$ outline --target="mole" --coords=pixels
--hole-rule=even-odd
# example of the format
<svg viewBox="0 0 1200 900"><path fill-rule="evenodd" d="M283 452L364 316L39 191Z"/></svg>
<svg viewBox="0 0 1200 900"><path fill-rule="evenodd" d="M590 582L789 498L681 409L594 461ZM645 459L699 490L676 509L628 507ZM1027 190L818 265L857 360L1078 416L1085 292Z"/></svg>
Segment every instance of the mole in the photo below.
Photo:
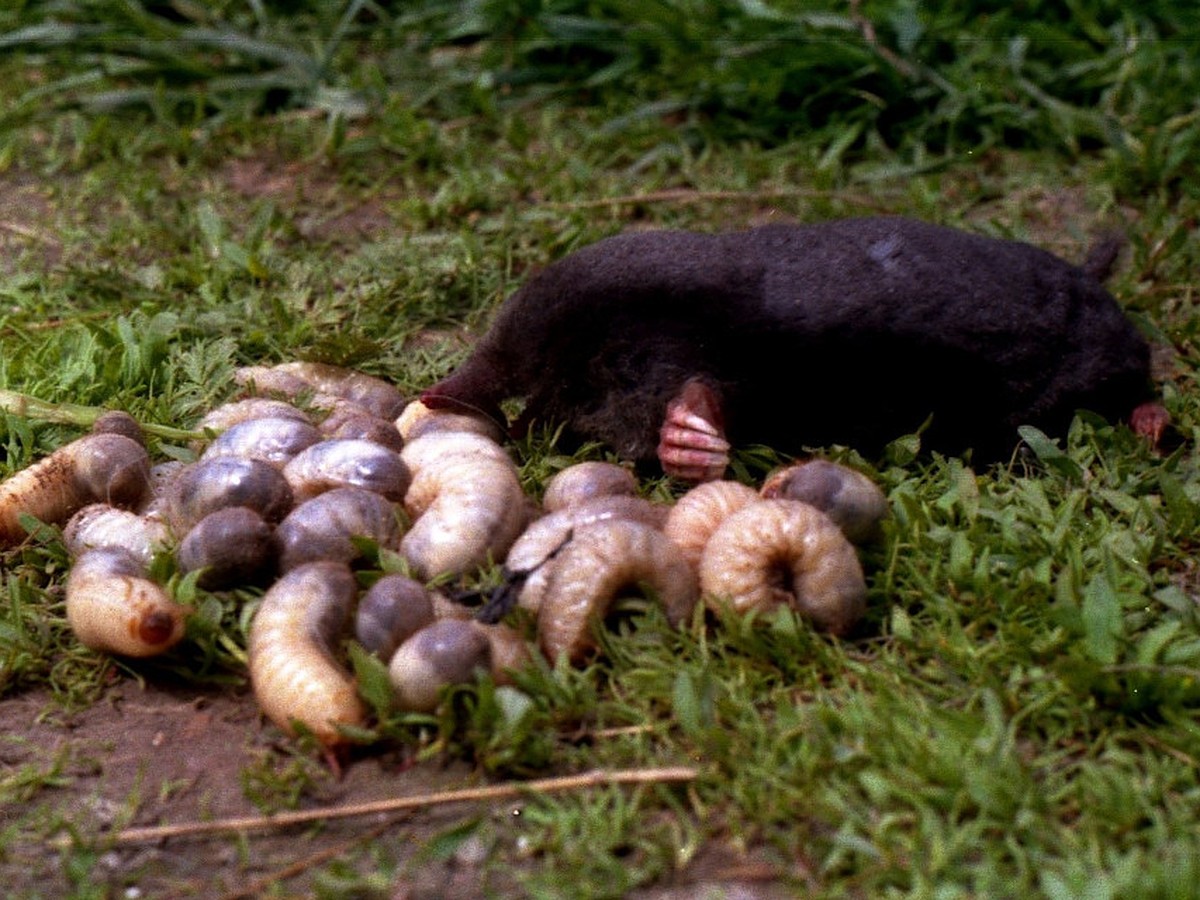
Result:
<svg viewBox="0 0 1200 900"><path fill-rule="evenodd" d="M1170 418L1152 396L1148 344L1102 284L1120 243L1101 244L1080 267L1027 243L995 238L899 216L876 216L712 234L665 230L622 234L585 247L542 269L506 300L463 364L420 396L427 407L473 411L502 420L501 402L524 397L515 434L537 421L561 426L568 439L601 441L626 460L660 465L665 473L693 482L720 478L733 447L760 443L787 455L837 443L874 455L897 437L921 430L922 449L954 455L970 451L979 462L1003 461L1020 443L1016 428L1026 423L1060 436L1081 408L1127 424L1157 443Z"/></svg>

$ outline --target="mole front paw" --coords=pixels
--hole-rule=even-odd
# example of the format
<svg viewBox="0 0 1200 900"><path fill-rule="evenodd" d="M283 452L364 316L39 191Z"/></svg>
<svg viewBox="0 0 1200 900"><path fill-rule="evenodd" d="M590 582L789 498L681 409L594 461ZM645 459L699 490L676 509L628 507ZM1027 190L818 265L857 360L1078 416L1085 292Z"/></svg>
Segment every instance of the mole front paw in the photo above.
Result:
<svg viewBox="0 0 1200 900"><path fill-rule="evenodd" d="M730 445L724 438L720 401L715 391L702 381L694 379L686 383L678 396L668 403L664 422L661 428L657 454L665 474L692 482L710 481L721 478L728 466Z"/></svg>
<svg viewBox="0 0 1200 900"><path fill-rule="evenodd" d="M1160 403L1152 401L1141 404L1130 413L1130 425L1133 431L1149 439L1153 447L1160 448L1165 431L1170 422L1170 416L1167 410Z"/></svg>

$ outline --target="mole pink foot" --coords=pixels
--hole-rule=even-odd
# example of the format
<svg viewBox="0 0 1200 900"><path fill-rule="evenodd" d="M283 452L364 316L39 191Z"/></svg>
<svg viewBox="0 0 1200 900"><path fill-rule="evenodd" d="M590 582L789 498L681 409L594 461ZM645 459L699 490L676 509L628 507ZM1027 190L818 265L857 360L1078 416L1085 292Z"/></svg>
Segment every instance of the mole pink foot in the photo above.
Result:
<svg viewBox="0 0 1200 900"><path fill-rule="evenodd" d="M730 444L724 438L724 424L718 394L701 380L693 379L685 384L679 395L668 403L665 419L661 428L657 455L666 474L691 482L709 481L722 477L729 463Z"/></svg>
<svg viewBox="0 0 1200 900"><path fill-rule="evenodd" d="M1159 447L1164 433L1170 422L1170 414L1160 403L1152 401L1140 405L1134 409L1130 416L1130 426L1135 432L1148 438L1154 447Z"/></svg>

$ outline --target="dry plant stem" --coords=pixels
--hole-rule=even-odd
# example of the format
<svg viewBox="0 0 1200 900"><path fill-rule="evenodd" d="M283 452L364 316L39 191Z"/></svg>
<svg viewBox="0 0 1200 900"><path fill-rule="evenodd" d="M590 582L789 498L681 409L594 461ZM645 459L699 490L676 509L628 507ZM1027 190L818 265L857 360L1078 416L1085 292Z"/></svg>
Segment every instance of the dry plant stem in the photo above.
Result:
<svg viewBox="0 0 1200 900"><path fill-rule="evenodd" d="M68 403L53 403L11 390L0 390L0 411L36 421L71 425L89 429L106 410L100 408ZM146 433L169 440L194 440L204 437L201 433L153 423L139 423Z"/></svg>
<svg viewBox="0 0 1200 900"><path fill-rule="evenodd" d="M445 791L330 808L294 811L265 816L238 817L219 820L128 828L114 834L108 843L115 845L146 843L170 838L280 828L328 820L394 812L414 808L464 802L512 799L531 794L545 794L613 785L689 782L698 777L698 770L689 766L626 770L596 770L574 775ZM73 840L66 838L54 842L58 846L69 846Z"/></svg>

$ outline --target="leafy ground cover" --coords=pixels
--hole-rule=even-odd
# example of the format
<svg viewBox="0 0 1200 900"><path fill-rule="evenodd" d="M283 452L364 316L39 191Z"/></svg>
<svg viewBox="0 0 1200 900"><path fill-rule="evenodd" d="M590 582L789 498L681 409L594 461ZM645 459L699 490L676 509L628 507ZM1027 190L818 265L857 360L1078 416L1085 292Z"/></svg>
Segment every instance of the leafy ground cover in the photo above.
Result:
<svg viewBox="0 0 1200 900"><path fill-rule="evenodd" d="M125 409L152 426L185 427L231 392L235 365L301 358L355 366L415 392L454 365L500 300L531 270L599 237L636 227L719 228L890 211L1029 240L1079 260L1094 232L1119 226L1130 242L1110 287L1161 348L1159 374L1176 431L1167 452L1156 456L1124 429L1084 415L1057 444L1028 434L1029 451L1001 467L918 455L902 435L879 460L821 447L875 475L893 509L882 540L864 552L872 611L853 640L828 640L789 616L717 629L702 620L675 632L650 609L635 610L590 668L532 670L513 692L485 684L457 691L433 718L386 711L342 783L258 721L243 681L247 596L198 594L189 641L165 662L122 664L76 647L63 620L64 549L52 534L3 554L0 625L0 868L17 896L116 896L304 891L326 896L682 896L686 895L1168 897L1197 897L1200 668L1195 294L1200 14L1173 3L973 4L724 2L214 4L62 1L0 11L4 114L0 155L0 386L52 404ZM316 823L300 833L211 837L128 850L113 841L119 826L341 804L461 783L686 764L698 767L691 784L586 790L352 826ZM18 470L80 432L45 412L0 416L0 474ZM513 448L531 494L569 460L546 429ZM742 448L736 471L753 482L779 461L768 448ZM162 431L153 452L180 456L184 443ZM794 385L786 415L802 415L807 385ZM680 485L648 481L647 495L670 497Z"/></svg>

